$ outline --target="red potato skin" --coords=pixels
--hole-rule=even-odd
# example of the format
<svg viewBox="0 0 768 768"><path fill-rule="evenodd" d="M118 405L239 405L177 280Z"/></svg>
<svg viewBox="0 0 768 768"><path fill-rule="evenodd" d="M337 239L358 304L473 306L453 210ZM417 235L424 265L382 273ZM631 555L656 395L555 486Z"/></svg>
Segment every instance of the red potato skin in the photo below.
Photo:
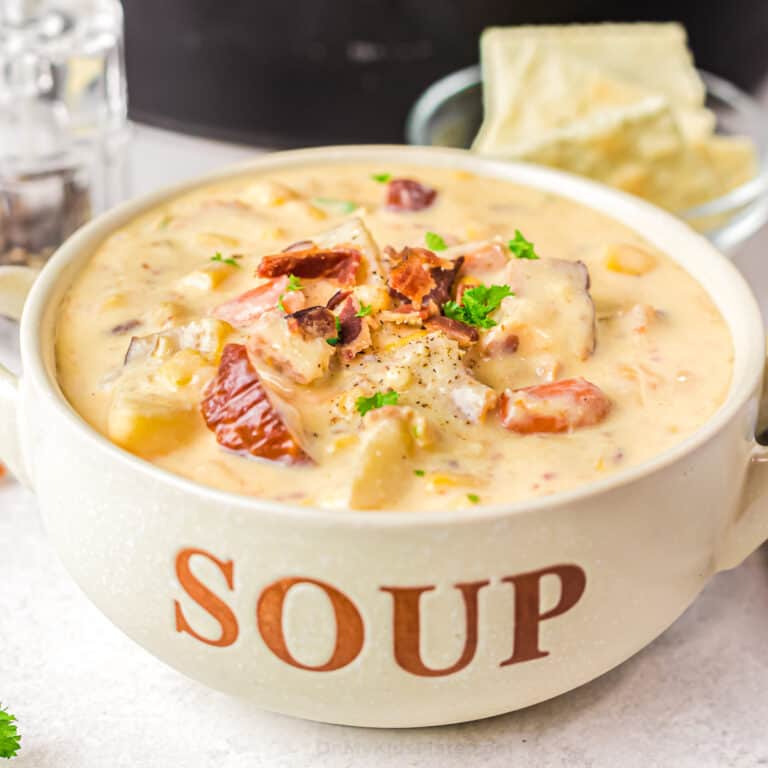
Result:
<svg viewBox="0 0 768 768"><path fill-rule="evenodd" d="M547 433L559 433L600 423L610 412L611 402L599 387L582 378L572 378L515 390L505 389L500 398L499 413L504 427L520 434Z"/></svg>
<svg viewBox="0 0 768 768"><path fill-rule="evenodd" d="M217 375L207 388L201 406L201 411L208 428L214 432L218 443L226 448L256 457L289 464L306 463L309 459L285 425L279 414L272 405L256 371L251 363L245 346L238 344L227 344L224 349Z"/></svg>
<svg viewBox="0 0 768 768"><path fill-rule="evenodd" d="M211 313L213 317L226 322L235 327L245 327L251 324L267 311L277 306L281 296L286 292L288 285L288 276L282 276L271 280L228 301L214 308Z"/></svg>

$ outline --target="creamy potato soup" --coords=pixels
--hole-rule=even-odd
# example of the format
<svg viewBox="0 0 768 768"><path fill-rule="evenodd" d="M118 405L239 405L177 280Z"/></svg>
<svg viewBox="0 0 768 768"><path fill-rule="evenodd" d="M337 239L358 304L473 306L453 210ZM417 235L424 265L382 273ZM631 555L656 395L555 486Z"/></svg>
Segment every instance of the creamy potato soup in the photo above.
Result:
<svg viewBox="0 0 768 768"><path fill-rule="evenodd" d="M594 211L548 193L458 171L420 167L383 167L354 164L310 167L231 179L192 191L142 215L106 239L73 285L60 308L56 348L59 380L71 404L88 423L119 446L168 470L219 489L297 504L366 510L440 510L510 502L573 488L653 457L686 437L712 415L725 398L731 377L732 345L726 325L704 290L683 270L632 230Z"/></svg>

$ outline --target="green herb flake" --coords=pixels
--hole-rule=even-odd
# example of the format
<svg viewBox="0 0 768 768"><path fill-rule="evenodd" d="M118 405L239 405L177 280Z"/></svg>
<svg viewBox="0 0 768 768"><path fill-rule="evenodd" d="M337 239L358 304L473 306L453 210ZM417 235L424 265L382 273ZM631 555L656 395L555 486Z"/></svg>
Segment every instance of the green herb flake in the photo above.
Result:
<svg viewBox="0 0 768 768"><path fill-rule="evenodd" d="M480 497L476 494L472 493L468 493L467 496L468 500L473 504L478 504L480 501Z"/></svg>
<svg viewBox="0 0 768 768"><path fill-rule="evenodd" d="M323 207L330 208L337 208L340 212L345 214L353 212L358 207L355 203L351 201L325 197L316 197L312 199L313 204Z"/></svg>
<svg viewBox="0 0 768 768"><path fill-rule="evenodd" d="M174 219L173 215L167 214L162 217L157 226L157 229L162 230L167 228L171 224Z"/></svg>
<svg viewBox="0 0 768 768"><path fill-rule="evenodd" d="M361 318L370 315L372 311L372 305L367 305L361 302L360 309L356 312L355 316Z"/></svg>
<svg viewBox="0 0 768 768"><path fill-rule="evenodd" d="M363 417L369 411L380 408L386 405L397 405L399 400L399 393L390 389L387 393L378 392L369 397L359 397L356 402L356 408L359 414Z"/></svg>
<svg viewBox="0 0 768 768"><path fill-rule="evenodd" d="M508 249L519 259L537 260L541 257L535 252L534 244L527 240L520 231L516 229L514 238L508 242Z"/></svg>
<svg viewBox="0 0 768 768"><path fill-rule="evenodd" d="M479 285L465 291L462 296L462 304L450 301L443 305L443 312L445 316L469 325L485 329L490 328L497 324L489 316L499 307L503 299L514 294L508 285L493 285L489 287Z"/></svg>
<svg viewBox="0 0 768 768"><path fill-rule="evenodd" d="M375 174L371 174L371 179L379 183L385 183L389 181L393 176L389 173L379 173Z"/></svg>
<svg viewBox="0 0 768 768"><path fill-rule="evenodd" d="M210 260L214 262L222 263L234 267L241 268L241 266L234 257L224 258L220 252L217 252Z"/></svg>
<svg viewBox="0 0 768 768"><path fill-rule="evenodd" d="M444 239L439 235L433 232L426 232L425 237L426 244L429 249L433 251L442 251L447 249L447 245Z"/></svg>
<svg viewBox="0 0 768 768"><path fill-rule="evenodd" d="M326 339L327 343L332 346L337 346L341 341L341 322L339 318L335 317L336 332L336 336L331 338Z"/></svg>
<svg viewBox="0 0 768 768"><path fill-rule="evenodd" d="M0 706L0 758L12 758L17 755L21 747L21 737L17 729L15 716L8 712Z"/></svg>
<svg viewBox="0 0 768 768"><path fill-rule="evenodd" d="M425 475L425 471L421 469L415 469L414 472L415 475L419 477L424 477Z"/></svg>
<svg viewBox="0 0 768 768"><path fill-rule="evenodd" d="M302 286L300 278L292 274L291 273L288 277L287 291L295 291L302 290L303 286Z"/></svg>

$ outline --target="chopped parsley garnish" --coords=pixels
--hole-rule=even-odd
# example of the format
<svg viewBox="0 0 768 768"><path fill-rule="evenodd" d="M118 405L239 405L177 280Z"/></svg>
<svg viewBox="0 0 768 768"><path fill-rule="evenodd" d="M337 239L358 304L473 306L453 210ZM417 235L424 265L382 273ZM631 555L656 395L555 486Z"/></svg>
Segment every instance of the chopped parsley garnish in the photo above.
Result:
<svg viewBox="0 0 768 768"><path fill-rule="evenodd" d="M0 706L0 758L11 758L17 755L21 747L21 737L17 729L15 716L8 712Z"/></svg>
<svg viewBox="0 0 768 768"><path fill-rule="evenodd" d="M379 173L377 174L371 174L371 179L379 183L384 183L388 182L391 178L391 173Z"/></svg>
<svg viewBox="0 0 768 768"><path fill-rule="evenodd" d="M480 498L477 494L471 493L467 494L468 499L471 503L476 504L480 502Z"/></svg>
<svg viewBox="0 0 768 768"><path fill-rule="evenodd" d="M335 317L336 332L336 336L331 338L327 338L326 341L329 345L333 346L337 346L341 341L341 322L339 318Z"/></svg>
<svg viewBox="0 0 768 768"><path fill-rule="evenodd" d="M425 471L421 469L415 469L414 472L415 475L419 477L423 477L425 475Z"/></svg>
<svg viewBox="0 0 768 768"><path fill-rule="evenodd" d="M426 232L425 237L426 244L429 249L433 251L439 251L446 250L447 245L444 239L439 235L433 232Z"/></svg>
<svg viewBox="0 0 768 768"><path fill-rule="evenodd" d="M292 274L288 275L288 282L286 292L290 292L302 290L303 286L302 286L300 278ZM283 299L286 293L284 293L279 297L278 304L282 311L288 313L283 303Z"/></svg>
<svg viewBox="0 0 768 768"><path fill-rule="evenodd" d="M508 249L519 259L537 260L540 258L535 250L534 244L527 240L520 231L516 229L514 238L508 242Z"/></svg>
<svg viewBox="0 0 768 768"><path fill-rule="evenodd" d="M220 252L217 252L210 260L213 262L217 262L240 268L241 266L234 257L224 258Z"/></svg>
<svg viewBox="0 0 768 768"><path fill-rule="evenodd" d="M497 324L489 317L500 305L503 299L514 294L508 285L493 285L489 287L478 285L463 292L461 305L454 301L450 301L443 305L443 312L446 317L480 328L491 328Z"/></svg>
<svg viewBox="0 0 768 768"><path fill-rule="evenodd" d="M356 402L356 409L362 417L369 411L380 408L386 405L397 405L399 398L399 393L390 389L387 393L378 392L369 397L359 397Z"/></svg>
<svg viewBox="0 0 768 768"><path fill-rule="evenodd" d="M313 204L324 207L338 208L343 213L350 213L356 209L357 205L351 201L325 197L316 197L312 199Z"/></svg>
<svg viewBox="0 0 768 768"><path fill-rule="evenodd" d="M364 317L368 315L372 312L372 305L367 305L361 302L360 309L356 312L355 316L360 318Z"/></svg>
<svg viewBox="0 0 768 768"><path fill-rule="evenodd" d="M290 274L288 277L287 291L295 291L302 290L303 286L302 286L300 278L293 274Z"/></svg>

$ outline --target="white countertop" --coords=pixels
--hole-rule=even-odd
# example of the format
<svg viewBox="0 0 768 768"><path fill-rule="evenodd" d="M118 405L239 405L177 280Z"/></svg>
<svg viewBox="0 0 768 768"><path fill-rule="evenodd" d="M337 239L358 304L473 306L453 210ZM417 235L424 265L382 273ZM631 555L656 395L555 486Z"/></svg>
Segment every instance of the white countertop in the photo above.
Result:
<svg viewBox="0 0 768 768"><path fill-rule="evenodd" d="M21 756L7 765L32 768L199 768L283 768L305 766L339 768L350 766L449 768L465 765L620 768L711 768L768 765L768 552L761 550L734 571L718 575L691 608L661 638L625 664L592 683L566 695L524 711L471 724L409 731L355 729L305 722L264 712L250 705L209 690L167 668L125 637L93 608L67 576L42 533L33 497L10 480L0 481L0 701L16 714L23 737ZM137 193L254 155L254 150L192 139L141 128L136 138L133 191ZM768 317L768 233L761 234L735 259L751 281ZM0 326L0 346L7 351L10 325Z"/></svg>

